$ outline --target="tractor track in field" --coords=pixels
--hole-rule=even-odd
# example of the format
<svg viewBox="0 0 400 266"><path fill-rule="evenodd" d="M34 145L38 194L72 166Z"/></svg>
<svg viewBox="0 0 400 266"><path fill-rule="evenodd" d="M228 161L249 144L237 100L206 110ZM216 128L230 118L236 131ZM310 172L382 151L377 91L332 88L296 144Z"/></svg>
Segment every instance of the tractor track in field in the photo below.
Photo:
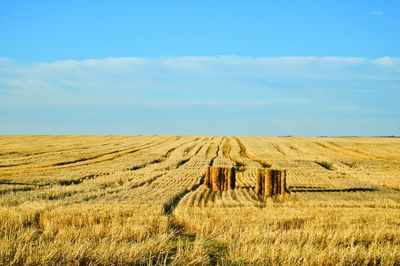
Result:
<svg viewBox="0 0 400 266"><path fill-rule="evenodd" d="M321 193L326 192L326 193L339 192L374 192L380 190L376 188L350 187L352 188L336 188L338 189L330 188L319 187L301 186L289 186L289 188L291 192L300 193L304 193L317 192Z"/></svg>
<svg viewBox="0 0 400 266"><path fill-rule="evenodd" d="M281 154L285 156L286 156L286 153L276 144L271 143L271 144L275 149L277 151Z"/></svg>
<svg viewBox="0 0 400 266"><path fill-rule="evenodd" d="M163 212L169 219L171 215L172 215L173 211L177 206L182 198L187 194L194 191L203 184L204 184L204 180L205 176L203 173L199 179L198 183L197 183L186 189L178 193L172 197L163 205ZM215 154L210 160L208 164L210 166L212 166L214 161L217 157L219 153L220 149L221 144L222 145L223 140L222 138L219 144L218 143L217 149Z"/></svg>
<svg viewBox="0 0 400 266"><path fill-rule="evenodd" d="M54 182L40 183L11 182L6 180L0 180L0 185L25 186L20 188L14 188L6 190L0 191L0 195L2 195L14 192L26 192L34 190L36 191L51 188L55 186L64 186L79 185L85 181L94 179L101 176L105 176L113 174L113 172L106 172L104 173L94 173L75 179L58 180ZM148 184L150 184L165 174L159 174L161 175L152 176L151 178L141 181L137 184L133 184L130 188L136 188ZM167 170L173 170L173 165L177 169L187 163L191 159L189 158L178 161L176 164L172 164ZM171 153L178 148L190 142L197 141L200 139L198 137L197 139L186 142L181 145L173 148L169 151L171 155ZM200 151L204 144L203 143L197 146L199 146L193 156L197 155L199 151ZM197 145L196 145L190 149L192 150L195 149ZM71 196L76 193L71 192Z"/></svg>
<svg viewBox="0 0 400 266"><path fill-rule="evenodd" d="M163 214L167 217L168 221L168 226L169 230L175 232L175 238L179 240L186 239L189 243L193 243L196 239L196 235L186 232L184 226L178 222L173 212L180 202L187 194L195 192L200 186L204 184L205 175L204 174L199 177L198 183L193 185L189 188L187 188L173 196L167 202L163 204L163 209L162 207ZM213 248L208 250L207 254L209 259L210 265L217 265L219 260L221 259L221 249L227 250L226 245L221 242L214 240L214 242L218 244L218 248ZM215 155L211 158L208 164L210 166L212 166L214 161L218 156L220 150L220 146L224 143L222 138L217 147ZM176 255L173 252L171 255L172 256Z"/></svg>
<svg viewBox="0 0 400 266"><path fill-rule="evenodd" d="M351 153L357 154L362 156L366 158L374 158L378 160L382 160L394 162L397 162L397 160L393 158L383 157L385 156L379 156L370 152L367 152L359 150L355 148L346 147L342 145L338 144L334 142L329 142L329 144L339 149L340 150L344 150L350 154Z"/></svg>
<svg viewBox="0 0 400 266"><path fill-rule="evenodd" d="M132 179L127 182L120 184L117 186L113 186L110 188L106 187L108 188L101 189L102 191L99 195L95 195L91 196L89 200L94 200L109 194L117 194L123 192L124 192L124 188L128 188L129 190L133 190L141 187L150 185L151 184L160 178L170 173L168 172L165 173L157 174L149 178L143 179L145 180L136 181L132 180ZM191 158L184 159L180 161L177 161L179 162L172 165L176 165L174 169L168 169L171 170L177 170L182 167L194 157L193 155ZM198 147L195 153L195 154L199 154L198 153L204 145L204 143L200 143L202 144L198 144L199 148ZM118 184L119 181L114 182ZM194 146L193 149L195 148Z"/></svg>
<svg viewBox="0 0 400 266"><path fill-rule="evenodd" d="M247 151L246 147L245 146L239 139L240 138L235 137L234 138L238 144L240 149L239 153L241 157L246 158L252 161L259 163L263 168L267 168L271 167L271 164L263 160L250 155Z"/></svg>
<svg viewBox="0 0 400 266"><path fill-rule="evenodd" d="M223 144L223 156L228 159L229 159L234 162L236 171L242 172L246 170L247 165L243 162L236 159L231 156L232 147L231 144L230 140L227 136L222 139L226 141ZM242 156L240 152L240 154L241 158ZM240 150L241 151L241 147Z"/></svg>
<svg viewBox="0 0 400 266"><path fill-rule="evenodd" d="M313 142L317 145L325 149L336 153L342 156L344 154L353 158L356 157L364 159L370 159L372 158L380 160L393 161L393 159L379 156L372 154L360 151L356 149L345 147L339 144L332 142L323 143L319 142Z"/></svg>
<svg viewBox="0 0 400 266"><path fill-rule="evenodd" d="M8 168L20 166L26 165L30 164L30 162L28 163L12 164L6 164L0 165L0 168Z"/></svg>
<svg viewBox="0 0 400 266"><path fill-rule="evenodd" d="M12 182L4 180L0 180L0 185L20 185L24 186L43 187L47 187L56 185L65 186L74 185L79 184L86 180L93 179L99 176L109 175L111 173L100 173L96 174L90 174L76 179L66 180L60 180L52 182L42 183L36 183L16 182Z"/></svg>
<svg viewBox="0 0 400 266"><path fill-rule="evenodd" d="M49 156L56 155L65 152L71 152L75 151L86 150L96 147L97 146L91 145L93 146L74 148L66 149L54 151L41 152L31 153L24 153L26 154L16 152L12 152L0 154L0 156L5 156L14 154L18 154L20 156L16 159L27 158L30 160L33 160L33 157L40 155L44 155ZM12 163L0 165L0 168L8 168L27 165L34 163L33 161L27 161L29 162L16 163ZM115 145L115 143L110 143L112 144L102 144L98 146L104 146ZM49 166L50 165L46 166L49 167Z"/></svg>
<svg viewBox="0 0 400 266"><path fill-rule="evenodd" d="M27 191L33 190L44 189L49 188L55 186L65 186L76 185L80 184L85 181L88 180L94 179L100 176L111 175L112 171L107 173L95 173L87 175L84 176L76 179L58 180L53 182L39 183L31 183L17 182L13 182L2 180L0 180L0 185L6 185L19 186L17 185L26 186L31 186L35 188L36 189L22 189L24 188L11 190L8 192ZM115 151L105 154L100 155L103 156L122 151L120 150L119 151ZM100 156L95 157L99 159ZM7 194L5 193L0 193L1 194ZM147 148L142 148L145 149Z"/></svg>
<svg viewBox="0 0 400 266"><path fill-rule="evenodd" d="M170 149L163 155L159 158L155 159L151 161L140 165L136 165L128 168L127 170L134 171L150 166L163 163L164 162L169 159L173 151L174 151L191 142L196 142L201 139L197 138L193 140L190 140L181 144ZM194 149L196 145L194 145L189 151L189 152ZM200 150L202 146L201 144L199 150ZM199 152L197 151L194 156Z"/></svg>
<svg viewBox="0 0 400 266"><path fill-rule="evenodd" d="M0 185L21 186L26 186L24 187L17 188L13 188L6 190L0 191L0 195L4 195L9 193L22 192L36 191L48 189L52 188L56 186L65 186L78 185L84 182L84 181L91 180L97 178L101 176L106 176L111 174L113 173L96 173L94 174L90 174L76 179L64 180L58 180L53 182L41 183L28 183L18 182L0 181ZM76 193L69 192L71 193L71 195Z"/></svg>
<svg viewBox="0 0 400 266"><path fill-rule="evenodd" d="M184 159L180 160L177 162L172 164L166 168L168 170L166 173L159 174L145 180L143 180L130 186L130 189L133 189L138 188L145 185L149 185L158 179L170 173L168 172L169 171L173 170L177 170L182 167L187 163L194 157L197 155L203 146L204 145L203 143L198 145L199 146L196 151L191 157ZM194 149L195 147L191 148Z"/></svg>
<svg viewBox="0 0 400 266"><path fill-rule="evenodd" d="M226 158L231 159L230 152L231 152L231 148L230 139L226 137L223 137L223 148L222 146L223 156Z"/></svg>
<svg viewBox="0 0 400 266"><path fill-rule="evenodd" d="M95 160L106 156L116 154L115 156L102 160L87 163L83 164L79 164L79 166L92 164L99 163L107 161L110 161L123 156L134 153L153 147L164 144L166 142L171 141L175 141L179 139L179 137L172 137L164 140L160 142L148 144L146 144L140 147L133 148L129 148L118 150L96 155L94 156L81 158L73 160L60 162L48 166L46 167L61 166L71 166L71 164L73 164Z"/></svg>
<svg viewBox="0 0 400 266"><path fill-rule="evenodd" d="M73 152L82 150L86 150L97 147L112 146L117 145L120 143L118 142L112 142L110 143L105 143L98 145L99 144L94 144L84 147L80 147L70 148L52 151L46 151L30 153L26 152L10 152L0 153L0 157L12 155L20 155L16 158L22 158L40 155L49 155L56 154L64 152Z"/></svg>

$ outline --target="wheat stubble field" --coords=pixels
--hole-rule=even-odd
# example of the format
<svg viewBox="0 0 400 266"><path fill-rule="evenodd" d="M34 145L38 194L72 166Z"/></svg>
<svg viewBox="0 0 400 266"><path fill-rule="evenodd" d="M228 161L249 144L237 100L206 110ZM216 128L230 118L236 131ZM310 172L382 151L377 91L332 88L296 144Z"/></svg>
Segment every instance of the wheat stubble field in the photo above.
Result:
<svg viewBox="0 0 400 266"><path fill-rule="evenodd" d="M0 136L0 265L75 264L86 265L165 264L186 265L191 264L254 265L273 264L296 265L400 264L400 138L310 138L288 137L213 137L165 136ZM255 193L257 168L287 168L287 187L291 193L265 199ZM205 171L209 166L236 167L236 189L220 192L213 192L204 186Z"/></svg>

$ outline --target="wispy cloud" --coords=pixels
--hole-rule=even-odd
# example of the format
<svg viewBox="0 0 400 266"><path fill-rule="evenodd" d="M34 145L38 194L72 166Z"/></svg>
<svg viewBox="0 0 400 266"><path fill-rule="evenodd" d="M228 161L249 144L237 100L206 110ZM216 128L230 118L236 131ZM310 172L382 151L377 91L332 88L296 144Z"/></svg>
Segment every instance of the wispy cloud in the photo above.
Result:
<svg viewBox="0 0 400 266"><path fill-rule="evenodd" d="M0 57L0 68L2 67L9 66L15 62L10 59L5 57Z"/></svg>
<svg viewBox="0 0 400 266"><path fill-rule="evenodd" d="M380 10L373 10L369 11L369 14L372 15L379 16L384 14L384 12Z"/></svg>
<svg viewBox="0 0 400 266"><path fill-rule="evenodd" d="M4 58L0 59L0 129L10 128L9 121L19 121L20 125L24 124L18 115L29 121L39 119L33 113L17 110L45 110L49 117L61 115L61 109L63 117L56 121L70 120L68 113L77 110L89 110L90 121L85 121L85 125L100 121L114 111L123 109L131 111L119 113L103 123L114 123L117 116L122 117L126 120L142 117L139 124L145 128L150 125L173 124L178 128L182 126L172 117L183 116L189 121L178 120L184 123L192 123L190 128L194 130L193 123L207 123L211 121L223 129L229 127L220 121L232 121L252 127L251 120L257 125L262 121L282 126L282 120L297 126L302 117L307 122L313 117L322 116L329 120L334 113L336 118L349 113L358 121L364 117L387 114L400 118L400 110L394 102L400 100L400 58L386 57L373 59L344 57L263 57L257 58L234 56L210 56L206 57L123 58L92 59L80 61L72 60L27 64L20 63ZM340 120L332 121L332 127L340 125ZM77 118L73 123L78 123L81 118ZM392 120L386 120L393 124L397 124Z"/></svg>
<svg viewBox="0 0 400 266"><path fill-rule="evenodd" d="M2 59L3 66L0 70L1 104L6 105L60 106L83 105L113 105L154 104L214 104L269 104L289 99L285 105L305 97L299 92L313 88L324 89L335 87L329 82L345 84L349 81L368 82L398 78L400 62L399 58L387 57L374 59L333 57L297 57L253 58L233 56L217 56L213 57L172 57L155 59L141 58L117 58L93 59L80 61L70 60L25 65L14 63L8 59Z"/></svg>
<svg viewBox="0 0 400 266"><path fill-rule="evenodd" d="M385 66L395 66L399 67L400 65L400 58L388 57L382 57L377 59L373 61L377 64Z"/></svg>
<svg viewBox="0 0 400 266"><path fill-rule="evenodd" d="M261 100L225 100L222 99L218 100L202 100L176 101L172 100L166 101L139 102L134 105L141 106L183 106L181 107L190 106L203 106L207 107L208 106L212 107L225 106L242 106L246 107L251 106L262 106L271 107L283 105L301 105L306 103L308 101L305 99L287 99Z"/></svg>
<svg viewBox="0 0 400 266"><path fill-rule="evenodd" d="M294 93L317 87L324 88L332 87L331 82L344 84L348 81L362 80L366 83L377 80L398 78L400 62L398 58L388 57L374 59L333 57L299 57L253 58L234 56L217 56L213 57L172 57L155 59L141 58L117 58L93 59L80 61L68 60L49 63L40 63L27 65L14 63L10 65L11 60L7 59L1 60L7 63L0 71L0 83L2 94L0 101L4 105L38 105L42 106L51 105L63 106L78 105L127 105L149 103L178 103L195 104L201 102L215 105L240 103L247 104L267 103L290 99L285 104L309 97Z"/></svg>

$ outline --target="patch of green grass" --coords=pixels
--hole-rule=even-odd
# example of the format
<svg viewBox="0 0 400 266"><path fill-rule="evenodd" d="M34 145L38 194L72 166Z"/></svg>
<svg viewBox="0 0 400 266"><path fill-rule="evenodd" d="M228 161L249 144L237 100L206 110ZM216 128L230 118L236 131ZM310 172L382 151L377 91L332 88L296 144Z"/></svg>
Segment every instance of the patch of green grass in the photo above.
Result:
<svg viewBox="0 0 400 266"><path fill-rule="evenodd" d="M315 161L315 163L316 163L324 168L328 170L333 170L333 164L325 161Z"/></svg>
<svg viewBox="0 0 400 266"><path fill-rule="evenodd" d="M235 170L239 172L241 172L245 171L247 167L246 166L245 164L239 161L235 161Z"/></svg>
<svg viewBox="0 0 400 266"><path fill-rule="evenodd" d="M210 261L210 265L217 265L221 264L221 263L228 254L228 250L227 245L214 239L208 239L206 242L206 247L207 251Z"/></svg>

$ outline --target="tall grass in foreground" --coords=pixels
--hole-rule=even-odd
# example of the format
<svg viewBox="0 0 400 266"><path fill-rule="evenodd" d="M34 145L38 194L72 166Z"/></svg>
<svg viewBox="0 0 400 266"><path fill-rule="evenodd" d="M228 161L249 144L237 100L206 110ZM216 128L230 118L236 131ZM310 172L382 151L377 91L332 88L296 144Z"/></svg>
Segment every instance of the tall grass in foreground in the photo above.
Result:
<svg viewBox="0 0 400 266"><path fill-rule="evenodd" d="M167 216L162 215L160 206L130 206L118 204L101 205L93 204L81 204L72 206L51 208L29 206L17 208L0 208L0 265L62 265L69 264L92 265L117 265L138 264L142 265L153 264L174 263L183 264L191 262L206 263L207 259L201 240L188 240L180 237L176 231L169 228Z"/></svg>
<svg viewBox="0 0 400 266"><path fill-rule="evenodd" d="M214 243L218 243L218 250L222 254L220 263L233 264L266 265L369 265L381 264L386 265L394 265L400 263L400 210L390 210L367 208L314 208L275 206L271 206L262 209L256 208L186 208L182 207L177 209L175 214L180 224L184 227L185 231L201 237L212 239Z"/></svg>

